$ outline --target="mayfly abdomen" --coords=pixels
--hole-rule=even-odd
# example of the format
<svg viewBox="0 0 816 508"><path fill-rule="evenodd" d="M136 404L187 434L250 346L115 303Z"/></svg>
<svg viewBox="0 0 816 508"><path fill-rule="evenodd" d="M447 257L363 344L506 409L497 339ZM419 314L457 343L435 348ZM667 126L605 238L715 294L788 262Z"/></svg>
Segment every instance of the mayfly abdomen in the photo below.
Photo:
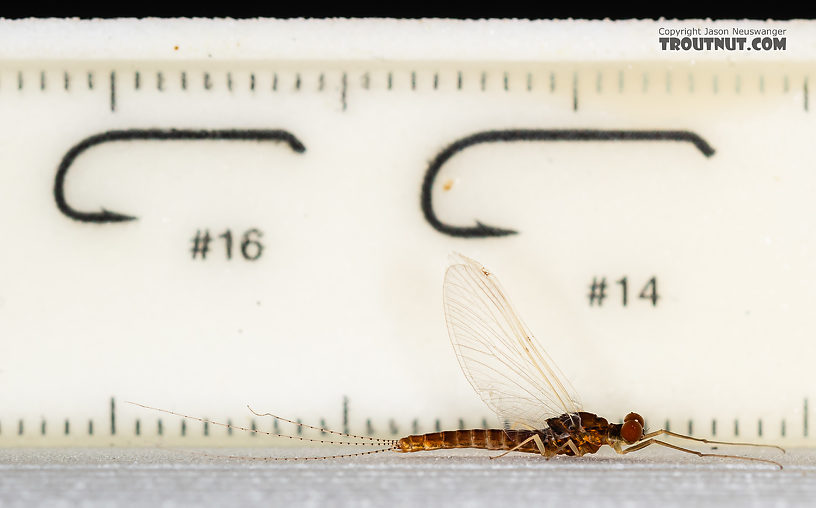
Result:
<svg viewBox="0 0 816 508"><path fill-rule="evenodd" d="M535 432L526 430L476 429L448 431L408 436L399 440L398 445L398 451L405 452L412 452L442 449L465 448L473 448L495 450L509 450L517 446L532 436ZM534 442L530 441L516 450L522 452L537 452L537 448Z"/></svg>

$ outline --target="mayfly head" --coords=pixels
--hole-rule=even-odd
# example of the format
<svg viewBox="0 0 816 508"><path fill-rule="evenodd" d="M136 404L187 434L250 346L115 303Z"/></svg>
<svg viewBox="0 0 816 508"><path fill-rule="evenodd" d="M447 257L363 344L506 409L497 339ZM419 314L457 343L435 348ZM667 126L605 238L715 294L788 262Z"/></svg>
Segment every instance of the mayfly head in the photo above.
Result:
<svg viewBox="0 0 816 508"><path fill-rule="evenodd" d="M624 418L624 422L621 428L620 433L621 438L628 444L632 444L642 439L644 435L644 428L645 420L638 414L633 412L629 414Z"/></svg>

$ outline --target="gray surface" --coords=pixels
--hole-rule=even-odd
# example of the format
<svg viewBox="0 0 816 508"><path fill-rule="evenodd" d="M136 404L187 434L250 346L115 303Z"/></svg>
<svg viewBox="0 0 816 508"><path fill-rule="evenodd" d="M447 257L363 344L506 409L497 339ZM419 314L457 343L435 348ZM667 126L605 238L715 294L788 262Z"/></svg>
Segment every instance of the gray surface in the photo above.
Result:
<svg viewBox="0 0 816 508"><path fill-rule="evenodd" d="M488 460L490 453L476 450L439 451L410 454L387 453L365 457L311 462L261 462L208 457L175 450L110 448L104 449L0 449L0 505L4 507L58 506L246 506L250 505L303 506L524 506L548 504L607 506L813 506L816 501L816 449L791 450L785 455L771 451L737 448L736 452L780 460L786 466L783 471L762 464L699 458L666 450L648 450L621 458L606 450L599 455L577 459L561 457L546 461L537 456L516 454L499 460ZM233 453L283 456L315 454L322 450L280 448L263 450L207 450L211 453Z"/></svg>

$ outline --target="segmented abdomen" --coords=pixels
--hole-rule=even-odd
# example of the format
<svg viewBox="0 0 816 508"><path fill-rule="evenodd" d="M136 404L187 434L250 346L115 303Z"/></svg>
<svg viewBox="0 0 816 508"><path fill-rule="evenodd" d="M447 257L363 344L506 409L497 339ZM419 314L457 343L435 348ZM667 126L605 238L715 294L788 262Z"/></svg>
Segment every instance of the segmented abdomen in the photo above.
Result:
<svg viewBox="0 0 816 508"><path fill-rule="evenodd" d="M524 430L478 429L449 431L407 436L399 440L398 444L400 452L412 452L441 449L464 448L474 448L494 450L508 450L514 448L533 435L534 431ZM534 453L538 452L535 442L531 440L516 451Z"/></svg>

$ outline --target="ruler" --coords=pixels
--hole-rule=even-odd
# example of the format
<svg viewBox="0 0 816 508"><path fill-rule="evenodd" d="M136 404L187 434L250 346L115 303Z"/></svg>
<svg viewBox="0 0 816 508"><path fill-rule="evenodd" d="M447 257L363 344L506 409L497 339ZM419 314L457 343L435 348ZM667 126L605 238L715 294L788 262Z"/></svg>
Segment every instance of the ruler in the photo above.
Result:
<svg viewBox="0 0 816 508"><path fill-rule="evenodd" d="M810 324L816 286L814 189L813 28L811 22L560 22L123 20L2 22L0 60L0 232L0 446L207 444L258 444L258 437L127 406L128 400L268 431L295 432L294 428L253 416L246 407L355 433L391 435L498 424L461 374L447 337L441 302L442 276L451 250L476 258L497 274L528 324L582 396L585 409L617 420L632 410L645 415L648 425L699 435L810 446L815 347ZM689 29L777 30L776 35L747 35L769 50L682 50ZM663 29L673 29L681 49L662 49Z"/></svg>

